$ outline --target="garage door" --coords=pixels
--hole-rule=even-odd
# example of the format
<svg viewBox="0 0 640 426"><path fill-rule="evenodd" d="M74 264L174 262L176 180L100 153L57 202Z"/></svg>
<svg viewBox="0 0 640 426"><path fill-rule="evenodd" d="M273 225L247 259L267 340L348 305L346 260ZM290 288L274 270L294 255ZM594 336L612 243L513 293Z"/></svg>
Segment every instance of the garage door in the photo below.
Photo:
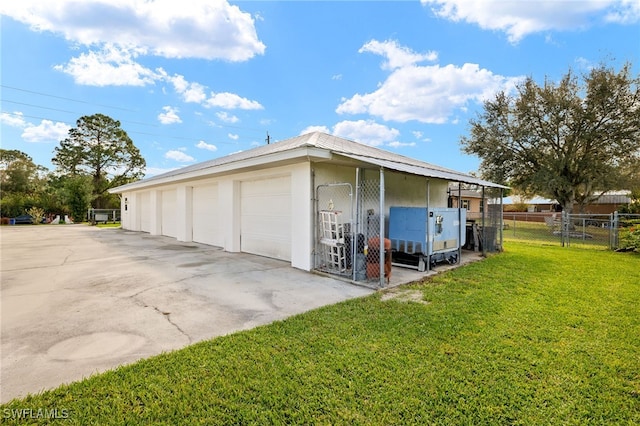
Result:
<svg viewBox="0 0 640 426"><path fill-rule="evenodd" d="M176 190L166 190L162 192L162 235L173 237L177 237L176 229L176 202L177 194Z"/></svg>
<svg viewBox="0 0 640 426"><path fill-rule="evenodd" d="M137 200L138 202L138 211L139 217L140 229L145 232L151 232L151 216L150 193L148 192L144 192L139 195Z"/></svg>
<svg viewBox="0 0 640 426"><path fill-rule="evenodd" d="M221 236L219 224L218 205L218 184L194 187L192 196L193 202L193 206L192 210L193 214L193 233L192 237L193 241L206 244L218 246L222 246Z"/></svg>
<svg viewBox="0 0 640 426"><path fill-rule="evenodd" d="M242 181L241 186L241 251L285 260L291 260L291 180L290 176L251 181Z"/></svg>

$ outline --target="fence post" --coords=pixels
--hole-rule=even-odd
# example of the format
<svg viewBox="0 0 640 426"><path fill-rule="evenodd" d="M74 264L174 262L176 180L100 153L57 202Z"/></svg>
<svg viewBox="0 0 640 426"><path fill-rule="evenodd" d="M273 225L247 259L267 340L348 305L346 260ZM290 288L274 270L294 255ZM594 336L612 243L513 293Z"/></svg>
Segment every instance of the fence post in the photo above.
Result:
<svg viewBox="0 0 640 426"><path fill-rule="evenodd" d="M565 247L565 241L567 248L569 245L568 237L569 229L569 214L564 210L563 209L561 216L561 243L562 247Z"/></svg>
<svg viewBox="0 0 640 426"><path fill-rule="evenodd" d="M384 250L385 228L385 181L384 168L380 167L380 181L379 185L380 197L379 204L380 202L379 239L379 287L382 288L385 286L385 278L384 274L385 264L385 254Z"/></svg>
<svg viewBox="0 0 640 426"><path fill-rule="evenodd" d="M360 225L359 221L360 207L359 205L360 201L360 169L358 166L355 171L355 183L356 187L355 192L355 209L352 206L351 219L352 224L351 227L351 246L352 255L351 253L352 265L352 281L357 281L358 265L357 261L358 253L358 235L360 231L359 227ZM354 209L356 214L354 216Z"/></svg>
<svg viewBox="0 0 640 426"><path fill-rule="evenodd" d="M611 227L611 239L610 237L611 244L611 248L612 250L618 247L619 242L618 239L619 231L618 233L619 223L619 215L618 211L616 211L610 216L612 216Z"/></svg>

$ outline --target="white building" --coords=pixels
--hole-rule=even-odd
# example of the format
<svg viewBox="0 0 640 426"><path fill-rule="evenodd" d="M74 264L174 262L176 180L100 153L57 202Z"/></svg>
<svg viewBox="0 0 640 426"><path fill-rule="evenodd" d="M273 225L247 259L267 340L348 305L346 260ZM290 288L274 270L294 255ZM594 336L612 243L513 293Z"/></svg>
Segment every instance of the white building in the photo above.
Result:
<svg viewBox="0 0 640 426"><path fill-rule="evenodd" d="M173 237L182 242L197 242L221 247L228 252L245 252L289 261L293 267L308 271L316 268L318 237L318 211L329 208L342 212L341 219L348 226L358 226L361 231L367 219L376 216L382 210L387 221L390 206L447 207L449 182L462 182L488 188L501 186L461 173L327 134L315 132L183 168L115 188L110 191L121 195L123 229ZM382 224L381 229L384 234L385 220Z"/></svg>

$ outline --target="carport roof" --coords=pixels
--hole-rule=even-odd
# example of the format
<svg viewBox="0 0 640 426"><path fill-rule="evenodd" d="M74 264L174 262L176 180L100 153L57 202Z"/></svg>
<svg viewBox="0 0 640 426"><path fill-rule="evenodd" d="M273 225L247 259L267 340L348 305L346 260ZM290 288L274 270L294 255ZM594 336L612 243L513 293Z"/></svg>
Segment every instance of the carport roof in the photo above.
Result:
<svg viewBox="0 0 640 426"><path fill-rule="evenodd" d="M270 144L185 167L115 188L111 189L110 193L120 193L130 190L135 190L158 185L208 176L214 176L218 174L283 160L310 156L330 159L332 154L340 155L360 162L410 174L489 187L503 188L507 187L477 178L473 176L400 155L339 137L320 132L313 132Z"/></svg>

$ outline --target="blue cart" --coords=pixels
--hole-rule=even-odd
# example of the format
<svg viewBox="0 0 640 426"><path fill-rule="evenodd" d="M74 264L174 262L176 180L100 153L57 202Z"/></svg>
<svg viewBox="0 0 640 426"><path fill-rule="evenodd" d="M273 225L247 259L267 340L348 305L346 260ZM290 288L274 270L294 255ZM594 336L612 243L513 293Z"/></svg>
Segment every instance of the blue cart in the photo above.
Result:
<svg viewBox="0 0 640 426"><path fill-rule="evenodd" d="M432 267L441 262L456 263L458 259L458 251L465 244L466 236L466 209L450 208L397 207L391 207L389 218L389 235L393 256L393 263L398 266L412 267L424 272L427 262Z"/></svg>

